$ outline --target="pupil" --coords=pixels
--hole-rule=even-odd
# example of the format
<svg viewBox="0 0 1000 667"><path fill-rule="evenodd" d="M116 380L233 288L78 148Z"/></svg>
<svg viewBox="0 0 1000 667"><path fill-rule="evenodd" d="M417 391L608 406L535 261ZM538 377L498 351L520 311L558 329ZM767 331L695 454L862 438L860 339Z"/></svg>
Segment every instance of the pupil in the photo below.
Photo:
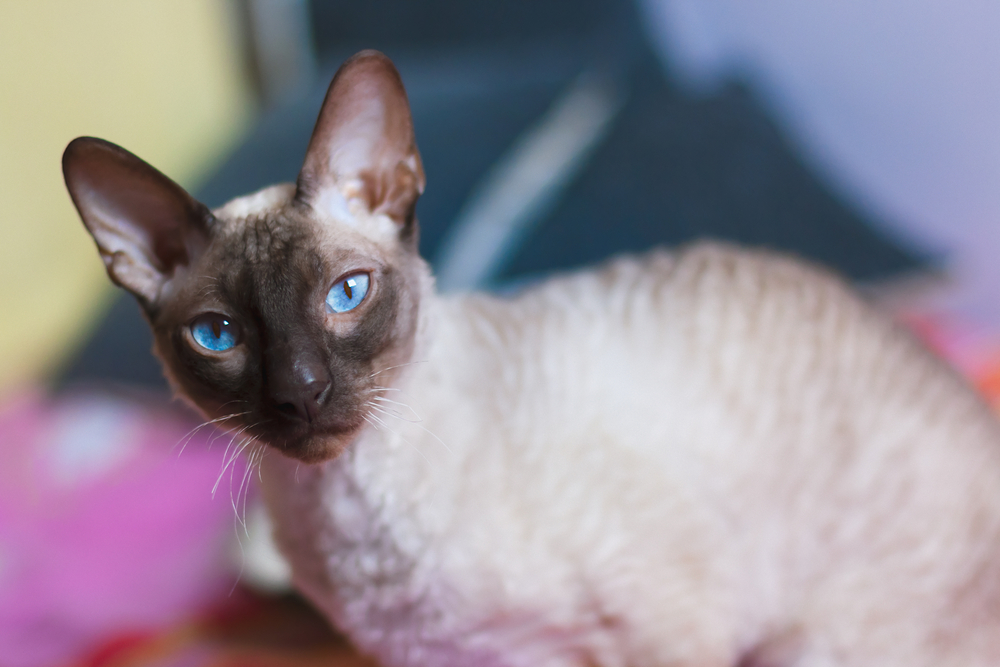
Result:
<svg viewBox="0 0 1000 667"><path fill-rule="evenodd" d="M221 326L219 320L214 320L212 323L212 329L213 333L216 338L221 338Z"/></svg>
<svg viewBox="0 0 1000 667"><path fill-rule="evenodd" d="M344 284L344 289L346 296L347 294L348 299L353 299L353 296L351 287L348 282L349 281L345 281Z"/></svg>

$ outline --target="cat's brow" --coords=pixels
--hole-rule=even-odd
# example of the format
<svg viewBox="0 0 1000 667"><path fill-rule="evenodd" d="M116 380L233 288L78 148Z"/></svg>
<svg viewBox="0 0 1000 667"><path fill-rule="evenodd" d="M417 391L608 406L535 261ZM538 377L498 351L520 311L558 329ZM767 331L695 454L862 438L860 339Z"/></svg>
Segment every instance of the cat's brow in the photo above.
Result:
<svg viewBox="0 0 1000 667"><path fill-rule="evenodd" d="M247 218L242 229L243 250L246 257L261 262L289 259L299 247L303 246L307 235L298 224L284 216L269 214Z"/></svg>

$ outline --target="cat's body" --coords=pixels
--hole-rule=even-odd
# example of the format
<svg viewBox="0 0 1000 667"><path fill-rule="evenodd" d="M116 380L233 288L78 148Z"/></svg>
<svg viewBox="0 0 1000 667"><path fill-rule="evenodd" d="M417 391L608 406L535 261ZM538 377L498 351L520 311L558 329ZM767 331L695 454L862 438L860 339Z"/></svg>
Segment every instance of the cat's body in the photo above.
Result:
<svg viewBox="0 0 1000 667"><path fill-rule="evenodd" d="M64 161L70 190L116 281L140 296L157 336L157 349L175 386L212 418L229 419L277 450L262 459L263 489L296 584L327 616L388 667L412 665L667 667L976 667L1000 664L1000 428L990 411L956 376L831 276L780 256L709 244L613 262L603 268L548 281L513 298L436 296L427 266L413 252L412 205L424 182L410 131L395 113L406 104L394 72L382 56L363 54L346 64L332 86L297 187L279 186L208 213L137 158L91 139L73 142Z"/></svg>
<svg viewBox="0 0 1000 667"><path fill-rule="evenodd" d="M788 654L759 664L830 665L988 665L1000 660L1000 431L988 411L955 377L831 278L775 256L699 245L678 256L658 254L551 282L511 301L466 296L432 303L417 358L390 395L422 417L418 428L383 414L384 427L370 428L338 459L309 468L272 456L264 460L265 486L283 550L292 560L297 585L365 648L394 665L732 665L757 650ZM951 634L993 643L991 653L957 653Z"/></svg>

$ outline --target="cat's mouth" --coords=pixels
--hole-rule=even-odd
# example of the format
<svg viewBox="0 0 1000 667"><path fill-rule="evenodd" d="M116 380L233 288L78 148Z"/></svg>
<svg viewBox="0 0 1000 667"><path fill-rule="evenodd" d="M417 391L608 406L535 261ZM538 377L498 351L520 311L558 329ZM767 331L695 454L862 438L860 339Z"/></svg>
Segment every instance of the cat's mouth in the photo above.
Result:
<svg viewBox="0 0 1000 667"><path fill-rule="evenodd" d="M355 420L315 420L310 422L282 419L271 420L251 430L258 431L254 434L262 442L286 456L307 463L317 463L335 458L349 446L365 423L363 418L359 417Z"/></svg>

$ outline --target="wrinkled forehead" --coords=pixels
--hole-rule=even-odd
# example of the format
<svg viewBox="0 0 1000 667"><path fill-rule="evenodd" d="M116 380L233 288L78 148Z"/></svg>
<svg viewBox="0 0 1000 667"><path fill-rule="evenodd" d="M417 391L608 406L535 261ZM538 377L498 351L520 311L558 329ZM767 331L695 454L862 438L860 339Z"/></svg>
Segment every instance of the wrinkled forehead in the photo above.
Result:
<svg viewBox="0 0 1000 667"><path fill-rule="evenodd" d="M284 183L271 186L250 194L236 198L213 211L214 216L225 226L237 225L240 220L254 216L260 216L272 211L278 211L291 205L295 197L296 189L293 183Z"/></svg>
<svg viewBox="0 0 1000 667"><path fill-rule="evenodd" d="M217 263L219 267L245 266L258 271L272 271L292 268L302 264L318 264L322 249L319 243L319 236L308 221L287 211L277 211L224 222L213 232L211 242L210 261Z"/></svg>
<svg viewBox="0 0 1000 667"><path fill-rule="evenodd" d="M319 223L311 210L291 204L293 190L278 186L234 201L215 212L216 218L208 250L200 261L199 273L205 281L191 287L206 290L223 303L267 320L276 317L285 318L292 312L300 312L316 299L316 292L328 286L344 270L381 265L384 253L378 244L357 233L347 225Z"/></svg>
<svg viewBox="0 0 1000 667"><path fill-rule="evenodd" d="M355 243L381 245L396 242L400 228L388 215L368 211L366 202L356 197L346 197L338 188L328 188L317 201L307 204L296 199L296 188L294 184L287 183L272 186L251 194L233 200L213 212L222 227L229 232L243 225L245 220L279 216L313 223L313 232L320 238L348 237Z"/></svg>
<svg viewBox="0 0 1000 667"><path fill-rule="evenodd" d="M214 211L215 219L208 250L202 258L199 272L211 285L197 285L197 289L207 289L232 306L254 309L258 315L288 307L300 307L314 290L325 286L345 271L356 269L373 269L382 265L395 251L395 235L379 239L379 230L369 229L371 220L360 220L356 217L323 218L311 207L295 203L295 186L288 184L275 186L235 200Z"/></svg>
<svg viewBox="0 0 1000 667"><path fill-rule="evenodd" d="M233 307L248 310L251 314L265 319L284 318L303 304L327 278L327 259L324 252L330 252L319 244L311 222L286 210L279 210L252 214L238 219L220 219L220 227L212 234L211 247L204 259L203 270L213 277L210 288L219 299Z"/></svg>

